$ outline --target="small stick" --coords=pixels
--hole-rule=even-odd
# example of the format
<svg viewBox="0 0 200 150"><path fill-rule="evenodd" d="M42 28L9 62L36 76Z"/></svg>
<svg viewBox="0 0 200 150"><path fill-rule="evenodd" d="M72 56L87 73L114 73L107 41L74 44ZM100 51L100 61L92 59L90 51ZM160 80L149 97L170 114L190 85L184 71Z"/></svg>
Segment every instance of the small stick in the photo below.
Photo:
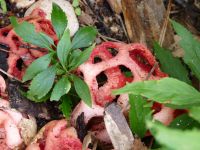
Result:
<svg viewBox="0 0 200 150"><path fill-rule="evenodd" d="M158 62L156 62L150 71L145 79L146 80L148 80L158 66Z"/></svg>
<svg viewBox="0 0 200 150"><path fill-rule="evenodd" d="M22 81L16 78L2 69L0 67L0 72L4 74L10 78L11 78L18 81L22 83Z"/></svg>
<svg viewBox="0 0 200 150"><path fill-rule="evenodd" d="M159 43L162 47L164 39L166 34L167 26L169 21L169 17L171 10L172 5L172 1L170 0L167 7L166 17L163 24L160 36L159 41Z"/></svg>
<svg viewBox="0 0 200 150"><path fill-rule="evenodd" d="M99 33L98 34L104 41L108 41L108 40L116 42L122 42L118 40L110 37L108 37Z"/></svg>
<svg viewBox="0 0 200 150"><path fill-rule="evenodd" d="M1 51L5 52L10 53L10 51L5 49L0 48L0 52Z"/></svg>
<svg viewBox="0 0 200 150"><path fill-rule="evenodd" d="M25 60L32 60L29 58L24 58L21 56L11 51L10 51L3 49L0 48L0 52L1 51L8 53L12 53L18 56L23 60L27 59Z"/></svg>
<svg viewBox="0 0 200 150"><path fill-rule="evenodd" d="M163 28L162 26L161 34L159 39L159 43L162 47L163 43L165 36L166 32L169 19L170 11L171 11L172 1L170 0L167 7L166 17L164 21ZM150 71L145 79L146 80L148 80L155 70L158 65L158 62L156 62Z"/></svg>
<svg viewBox="0 0 200 150"><path fill-rule="evenodd" d="M126 28L122 19L120 15L116 15L117 18L119 19L125 34L127 39L128 43L130 43L130 39L127 32Z"/></svg>
<svg viewBox="0 0 200 150"><path fill-rule="evenodd" d="M37 47L33 47L26 45L21 45L18 47L23 48L35 50L36 50L43 52L47 52L41 48Z"/></svg>
<svg viewBox="0 0 200 150"><path fill-rule="evenodd" d="M108 41L102 34L98 33L99 37L104 41L107 42Z"/></svg>

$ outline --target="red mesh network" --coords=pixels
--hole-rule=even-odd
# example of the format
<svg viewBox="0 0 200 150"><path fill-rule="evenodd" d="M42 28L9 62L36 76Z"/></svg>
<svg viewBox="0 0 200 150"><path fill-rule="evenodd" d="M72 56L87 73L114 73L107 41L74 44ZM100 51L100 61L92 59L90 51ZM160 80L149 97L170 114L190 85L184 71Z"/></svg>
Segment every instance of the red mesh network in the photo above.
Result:
<svg viewBox="0 0 200 150"><path fill-rule="evenodd" d="M8 73L20 79L21 79L27 66L37 58L43 56L47 51L43 48L41 51L33 49L24 48L23 46L34 47L35 49L35 46L24 42L23 41L19 36L17 36L14 30L11 25L4 28L0 29L0 43L1 43L8 46L10 50L10 51L8 59ZM56 43L57 39L57 38L50 21L46 19L45 18L45 13L41 10L39 9L35 9L30 16L24 18L19 20L20 22L24 21L28 21L28 22L33 24L38 32L43 32L50 36ZM20 61L25 66L21 68L17 67L17 65Z"/></svg>
<svg viewBox="0 0 200 150"><path fill-rule="evenodd" d="M29 145L26 149L27 150L82 150L82 144L80 140L78 139L76 131L73 127L69 127L69 125L65 119L61 120L55 120L50 122L44 126L42 130L38 133L37 139Z"/></svg>
<svg viewBox="0 0 200 150"><path fill-rule="evenodd" d="M92 53L88 61L79 67L79 71L83 73L84 79L89 86L93 99L95 104L102 106L109 102L113 101L116 97L111 94L112 89L117 89L122 87L128 82L133 82L145 80L148 74L153 67L156 62L155 58L152 54L146 47L141 44L129 44L110 42L105 42L95 48ZM157 67L153 73L149 78L151 80L157 80L168 75L160 71L159 67ZM107 79L106 83L100 87L98 85L97 76L102 73L103 72ZM131 77L126 77L124 74L122 69L120 69L120 66L127 67L125 68L129 69L133 76ZM99 62L95 62L95 58L99 58ZM114 48L115 52L111 52Z"/></svg>
<svg viewBox="0 0 200 150"><path fill-rule="evenodd" d="M88 61L83 64L78 68L78 72L82 75L85 81L88 85L92 96L93 103L92 108L88 107L84 102L80 102L76 107L73 112L71 117L71 121L72 125L76 126L76 120L80 114L84 113L84 120L87 125L92 118L99 117L103 117L104 107L106 104L115 100L124 108L128 102L128 95L120 95L119 98L115 96L111 93L113 89L117 89L125 86L127 82L134 82L146 80L148 76L148 80L159 80L160 78L167 77L167 74L163 73L158 66L155 69L152 74L148 74L152 69L156 63L155 57L152 54L144 45L140 44L128 44L112 42L105 42L95 47ZM163 124L168 125L174 118L174 110L157 103L156 102L152 108L156 112L153 114L154 118L162 122ZM105 127L103 129L101 121L100 126L96 125L89 129L100 141L109 142L110 140L106 132ZM103 85L99 86L98 76L102 77L102 72L106 80ZM132 76L127 77L123 72L123 68L131 72Z"/></svg>

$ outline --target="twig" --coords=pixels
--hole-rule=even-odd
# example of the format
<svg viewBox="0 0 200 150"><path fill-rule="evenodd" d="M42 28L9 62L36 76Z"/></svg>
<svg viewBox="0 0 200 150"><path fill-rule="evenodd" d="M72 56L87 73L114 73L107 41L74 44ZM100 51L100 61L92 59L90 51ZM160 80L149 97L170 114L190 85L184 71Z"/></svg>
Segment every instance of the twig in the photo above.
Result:
<svg viewBox="0 0 200 150"><path fill-rule="evenodd" d="M0 52L1 51L5 52L10 53L10 51L5 49L0 48Z"/></svg>
<svg viewBox="0 0 200 150"><path fill-rule="evenodd" d="M166 15L162 28L159 40L159 43L162 47L163 43L165 36L166 32L169 19L169 17L172 5L172 0L169 0L169 3L168 3Z"/></svg>
<svg viewBox="0 0 200 150"><path fill-rule="evenodd" d="M98 33L99 37L104 41L107 42L108 41L102 34Z"/></svg>
<svg viewBox="0 0 200 150"><path fill-rule="evenodd" d="M163 44L163 40L164 42L166 32L169 19L169 17L171 9L172 4L172 0L169 0L169 3L168 3L166 15L163 25L160 36L159 41L159 43L162 47ZM156 62L150 71L145 79L146 80L148 80L153 73L157 67L158 66L158 62Z"/></svg>
<svg viewBox="0 0 200 150"><path fill-rule="evenodd" d="M156 62L150 71L145 79L146 80L148 80L158 66L158 62Z"/></svg>
<svg viewBox="0 0 200 150"><path fill-rule="evenodd" d="M122 27L124 31L125 35L127 38L128 43L130 43L130 39L127 32L126 28L124 24L124 22L121 17L120 15L116 15L116 16L120 21Z"/></svg>
<svg viewBox="0 0 200 150"><path fill-rule="evenodd" d="M2 69L0 67L0 72L4 74L10 78L11 78L18 81L22 83L22 81L16 78Z"/></svg>
<svg viewBox="0 0 200 150"><path fill-rule="evenodd" d="M108 41L108 40L116 42L122 42L118 40L110 37L108 37L99 33L98 34L104 41Z"/></svg>
<svg viewBox="0 0 200 150"><path fill-rule="evenodd" d="M29 58L27 58L19 55L11 51L10 51L0 48L0 52L1 51L8 53L12 53L16 55L22 59L23 61L28 60L32 60Z"/></svg>
<svg viewBox="0 0 200 150"><path fill-rule="evenodd" d="M18 47L23 48L34 50L37 50L43 52L47 52L43 49L38 47L33 47L26 45L22 45L22 44Z"/></svg>

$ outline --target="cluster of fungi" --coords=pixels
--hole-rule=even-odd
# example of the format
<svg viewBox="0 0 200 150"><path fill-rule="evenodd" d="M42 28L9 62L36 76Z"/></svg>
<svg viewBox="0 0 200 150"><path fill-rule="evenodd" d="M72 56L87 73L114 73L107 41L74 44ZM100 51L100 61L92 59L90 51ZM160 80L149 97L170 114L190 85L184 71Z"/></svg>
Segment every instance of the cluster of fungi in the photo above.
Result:
<svg viewBox="0 0 200 150"><path fill-rule="evenodd" d="M69 123L65 120L60 120L52 121L43 127L42 135L40 132L40 137L34 138L27 148L29 150L41 150L46 149L50 150L52 149L57 150L62 149L77 150L81 150L82 144L77 135L75 128L77 118L82 114L84 114L84 120L85 124L88 124L92 118L99 117L103 117L103 114L105 105L111 102L116 101L124 110L128 103L128 97L126 94L116 96L112 95L112 90L120 88L124 86L128 83L142 81L147 79L152 80L157 80L168 76L160 70L158 66L150 73L156 62L154 57L151 52L143 44L128 44L117 42L105 42L95 47L90 57L86 62L77 68L76 73L82 77L89 87L92 98L92 108L88 107L82 100L73 111ZM8 66L7 72L18 79L22 79L26 69L34 60L48 53L47 50L39 48L33 45L24 42L14 31L11 25L4 28L0 29L0 43L9 47L9 52L7 60ZM37 32L43 32L50 36L57 45L58 39L49 20L45 19L45 14L42 10L36 9L31 15L20 20L20 22L25 21L32 23L35 27ZM9 135L10 133L8 129L8 121L7 119L0 119L1 128L2 130L1 134L5 134L5 138L1 138L0 145L4 142L5 149L16 147L22 143L21 133L16 124L16 121L11 116L10 120L16 127L15 133L19 133L18 142L13 144L8 138L12 138ZM173 120L176 115L176 111L155 102L152 108L155 110L153 116L164 124L167 125ZM92 125L89 129L96 137L96 138L105 142L110 142L109 137L107 134L103 121L98 124ZM3 92L4 93L6 87L4 80L0 77L0 87ZM1 104L0 115L4 115L4 118L10 114L2 114L7 112L2 108L8 107ZM4 99L6 100L1 99L1 103L5 103L9 106L9 101L4 94ZM129 72L132 76L126 76L125 72ZM18 62L21 61L21 66L19 67Z"/></svg>

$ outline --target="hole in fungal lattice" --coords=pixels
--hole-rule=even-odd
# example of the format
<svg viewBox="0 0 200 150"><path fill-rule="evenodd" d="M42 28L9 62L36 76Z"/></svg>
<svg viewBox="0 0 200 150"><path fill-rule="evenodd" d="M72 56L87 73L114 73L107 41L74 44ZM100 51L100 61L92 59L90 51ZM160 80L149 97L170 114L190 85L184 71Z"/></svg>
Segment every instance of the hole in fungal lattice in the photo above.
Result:
<svg viewBox="0 0 200 150"><path fill-rule="evenodd" d="M101 62L102 60L100 57L96 56L94 58L94 64Z"/></svg>
<svg viewBox="0 0 200 150"><path fill-rule="evenodd" d="M124 76L130 79L130 80L127 81L130 82L133 80L134 76L130 69L123 65L120 65L119 67Z"/></svg>
<svg viewBox="0 0 200 150"><path fill-rule="evenodd" d="M108 79L105 73L103 72L102 72L98 75L97 75L96 79L98 84L98 88L102 87L107 81Z"/></svg>
<svg viewBox="0 0 200 150"><path fill-rule="evenodd" d="M23 64L23 60L21 58L17 60L16 66L21 72L22 70Z"/></svg>

